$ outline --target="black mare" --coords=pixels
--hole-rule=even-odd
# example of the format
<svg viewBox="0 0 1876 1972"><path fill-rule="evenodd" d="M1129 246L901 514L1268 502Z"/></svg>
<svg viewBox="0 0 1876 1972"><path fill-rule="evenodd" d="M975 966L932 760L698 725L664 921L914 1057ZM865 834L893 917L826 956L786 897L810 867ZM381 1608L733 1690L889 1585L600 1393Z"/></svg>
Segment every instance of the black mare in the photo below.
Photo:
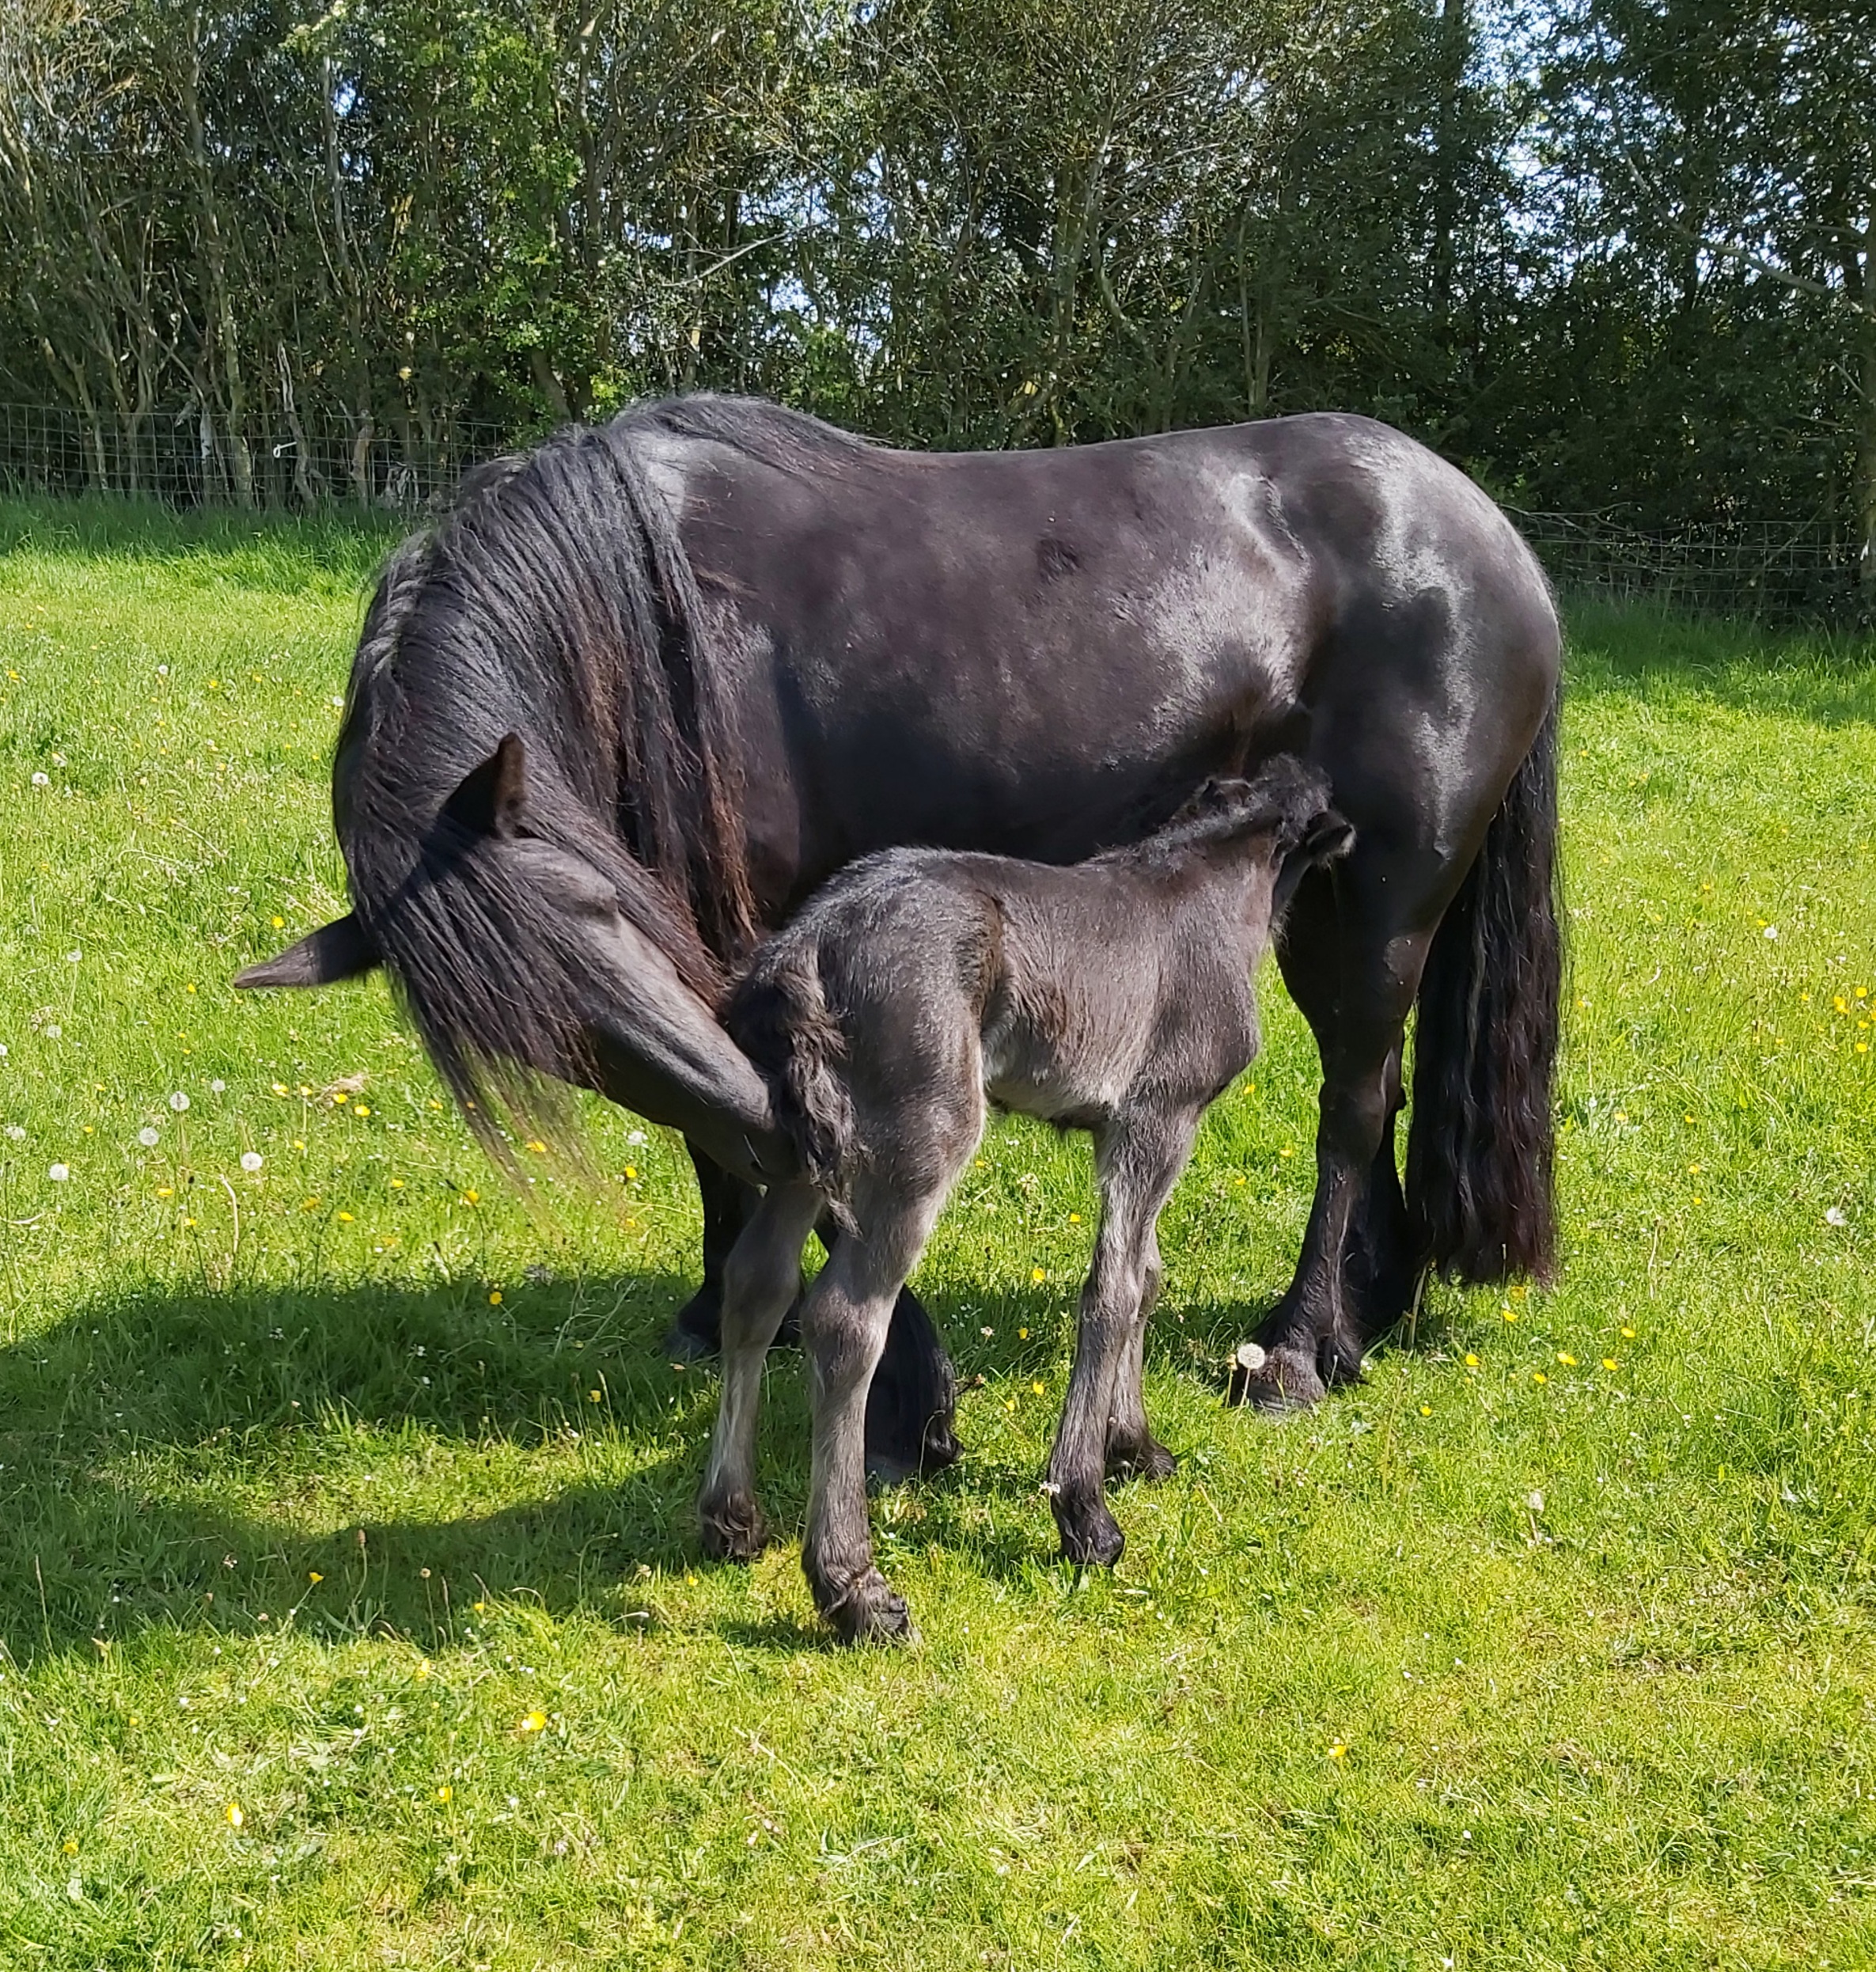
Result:
<svg viewBox="0 0 1876 1972"><path fill-rule="evenodd" d="M314 986L387 964L440 1071L487 1134L501 1100L538 1109L555 1079L585 1084L685 1132L704 1178L706 1280L680 1325L699 1344L715 1343L722 1264L759 1185L795 1168L764 1083L718 1019L734 966L828 874L876 848L918 844L1069 863L1157 826L1200 781L1291 751L1321 770L1358 847L1301 886L1278 955L1323 1060L1316 1196L1292 1284L1259 1325L1245 1394L1271 1407L1313 1403L1408 1306L1425 1267L1483 1282L1552 1265L1551 1075L1557 1037L1560 946L1554 897L1558 623L1541 571L1504 515L1465 476L1402 434L1362 418L1325 414L1043 452L927 455L874 447L771 404L702 396L645 404L472 475L449 512L392 557L366 618L335 767L335 816L354 908L241 982ZM949 1365L923 1313L901 1296L867 1423L872 1455L904 1468L951 1454ZM1404 1189L1394 1152L1404 1030L1418 1008Z"/></svg>

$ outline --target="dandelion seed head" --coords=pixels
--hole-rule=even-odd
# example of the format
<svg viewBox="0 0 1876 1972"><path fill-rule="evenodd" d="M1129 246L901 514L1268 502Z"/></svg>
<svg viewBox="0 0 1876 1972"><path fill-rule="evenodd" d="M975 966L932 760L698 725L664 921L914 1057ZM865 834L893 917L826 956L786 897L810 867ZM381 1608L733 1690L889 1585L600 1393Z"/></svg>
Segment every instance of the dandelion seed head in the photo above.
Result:
<svg viewBox="0 0 1876 1972"><path fill-rule="evenodd" d="M69 1166L63 1162L55 1162L49 1167L48 1176L51 1181L62 1183L66 1181L70 1176Z"/></svg>
<svg viewBox="0 0 1876 1972"><path fill-rule="evenodd" d="M174 1113L180 1113L187 1111L190 1106L190 1098L184 1093L179 1090L171 1094L168 1099L169 1105Z"/></svg>
<svg viewBox="0 0 1876 1972"><path fill-rule="evenodd" d="M263 1159L260 1153L252 1151L243 1152L239 1161L241 1167L244 1171L251 1174L260 1171L263 1166Z"/></svg>
<svg viewBox="0 0 1876 1972"><path fill-rule="evenodd" d="M137 1135L137 1142L145 1148L152 1148L157 1146L160 1140L158 1131L154 1127L146 1126L139 1130Z"/></svg>

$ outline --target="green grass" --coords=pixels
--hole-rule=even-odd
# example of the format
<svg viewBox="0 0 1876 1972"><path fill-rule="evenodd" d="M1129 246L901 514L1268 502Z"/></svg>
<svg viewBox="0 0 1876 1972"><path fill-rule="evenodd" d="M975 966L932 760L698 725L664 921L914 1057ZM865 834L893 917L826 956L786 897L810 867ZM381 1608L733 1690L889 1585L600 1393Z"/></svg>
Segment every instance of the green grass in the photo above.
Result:
<svg viewBox="0 0 1876 1972"><path fill-rule="evenodd" d="M696 1212L681 1149L623 1115L593 1113L593 1193L537 1172L524 1199L481 1164L378 983L311 995L233 996L229 974L340 906L323 771L377 534L181 522L130 510L0 508L0 1963L10 1966L1850 1966L1876 1960L1876 1701L1872 1002L1876 989L1876 654L1628 614L1575 620L1565 778L1573 958L1561 1164L1568 1261L1554 1294L1431 1294L1412 1345L1378 1349L1365 1386L1282 1428L1218 1407L1215 1366L1287 1275L1307 1212L1315 1079L1301 1022L1269 977L1265 1055L1214 1114L1162 1234L1169 1269L1148 1392L1179 1477L1118 1496L1129 1549L1111 1580L1058 1567L1040 1481L1093 1200L1086 1145L1000 1128L959 1194L919 1276L961 1360L964 1465L877 1504L881 1554L923 1630L913 1652L839 1654L823 1641L789 1545L747 1572L702 1564L689 1530L714 1379L667 1362L659 1340L695 1269ZM765 1485L784 1526L803 1502L799 1366L773 1370Z"/></svg>

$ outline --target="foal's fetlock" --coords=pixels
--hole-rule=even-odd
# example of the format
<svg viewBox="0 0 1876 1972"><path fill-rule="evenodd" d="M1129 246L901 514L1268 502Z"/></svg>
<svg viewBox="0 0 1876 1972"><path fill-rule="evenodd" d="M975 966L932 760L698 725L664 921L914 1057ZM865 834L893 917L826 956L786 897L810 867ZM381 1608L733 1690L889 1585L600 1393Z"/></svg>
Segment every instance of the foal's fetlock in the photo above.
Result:
<svg viewBox="0 0 1876 1972"><path fill-rule="evenodd" d="M809 1573L809 1584L817 1607L844 1644L902 1643L911 1641L915 1635L906 1601L896 1593L877 1568L869 1565L858 1574L839 1583Z"/></svg>
<svg viewBox="0 0 1876 1972"><path fill-rule="evenodd" d="M1097 1491L1089 1496L1062 1491L1053 1495L1052 1504L1060 1536L1062 1558L1081 1566L1112 1567L1120 1561L1125 1545L1125 1535Z"/></svg>
<svg viewBox="0 0 1876 1972"><path fill-rule="evenodd" d="M767 1544L769 1534L756 1500L752 1493L741 1492L700 1501L699 1510L703 1548L712 1558L745 1563L754 1560Z"/></svg>

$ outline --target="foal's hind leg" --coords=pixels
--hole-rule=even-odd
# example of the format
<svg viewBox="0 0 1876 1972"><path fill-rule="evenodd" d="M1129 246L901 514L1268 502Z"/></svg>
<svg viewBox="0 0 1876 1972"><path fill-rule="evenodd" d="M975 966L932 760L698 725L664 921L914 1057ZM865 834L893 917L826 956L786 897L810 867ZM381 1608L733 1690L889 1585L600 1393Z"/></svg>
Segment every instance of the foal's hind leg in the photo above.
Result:
<svg viewBox="0 0 1876 1972"><path fill-rule="evenodd" d="M961 1454L954 1430L956 1386L953 1368L930 1318L909 1288L903 1288L896 1306L866 1420L866 1451L869 1472L889 1484L953 1462ZM692 1359L715 1354L720 1347L723 1272L729 1254L759 1202L757 1193L690 1146L702 1201L703 1280L697 1292L677 1314L666 1343L676 1356ZM830 1222L823 1236L830 1250L836 1235Z"/></svg>
<svg viewBox="0 0 1876 1972"><path fill-rule="evenodd" d="M808 1358L813 1418L812 1472L803 1564L817 1606L846 1642L902 1640L911 1633L908 1608L874 1564L865 1485L863 1435L868 1395L897 1296L937 1218L949 1185L920 1198L896 1200L881 1189L857 1200L862 1233L843 1234L809 1293L802 1310L802 1343Z"/></svg>
<svg viewBox="0 0 1876 1972"><path fill-rule="evenodd" d="M726 1260L723 1278L722 1384L719 1410L698 1507L704 1546L717 1557L747 1561L759 1552L767 1538L754 1484L757 1421L764 1365L769 1347L798 1289L802 1250L822 1202L811 1185L797 1185L773 1187L764 1196Z"/></svg>
<svg viewBox="0 0 1876 1972"><path fill-rule="evenodd" d="M1093 1264L1082 1291L1074 1363L1049 1473L1049 1491L1066 1559L1109 1566L1120 1559L1125 1538L1104 1500L1103 1487L1116 1401L1129 1413L1126 1426L1143 1455L1153 1445L1139 1401L1137 1365L1157 1259L1156 1219L1189 1157L1199 1112L1133 1117L1108 1125L1097 1136L1096 1156L1104 1203Z"/></svg>

